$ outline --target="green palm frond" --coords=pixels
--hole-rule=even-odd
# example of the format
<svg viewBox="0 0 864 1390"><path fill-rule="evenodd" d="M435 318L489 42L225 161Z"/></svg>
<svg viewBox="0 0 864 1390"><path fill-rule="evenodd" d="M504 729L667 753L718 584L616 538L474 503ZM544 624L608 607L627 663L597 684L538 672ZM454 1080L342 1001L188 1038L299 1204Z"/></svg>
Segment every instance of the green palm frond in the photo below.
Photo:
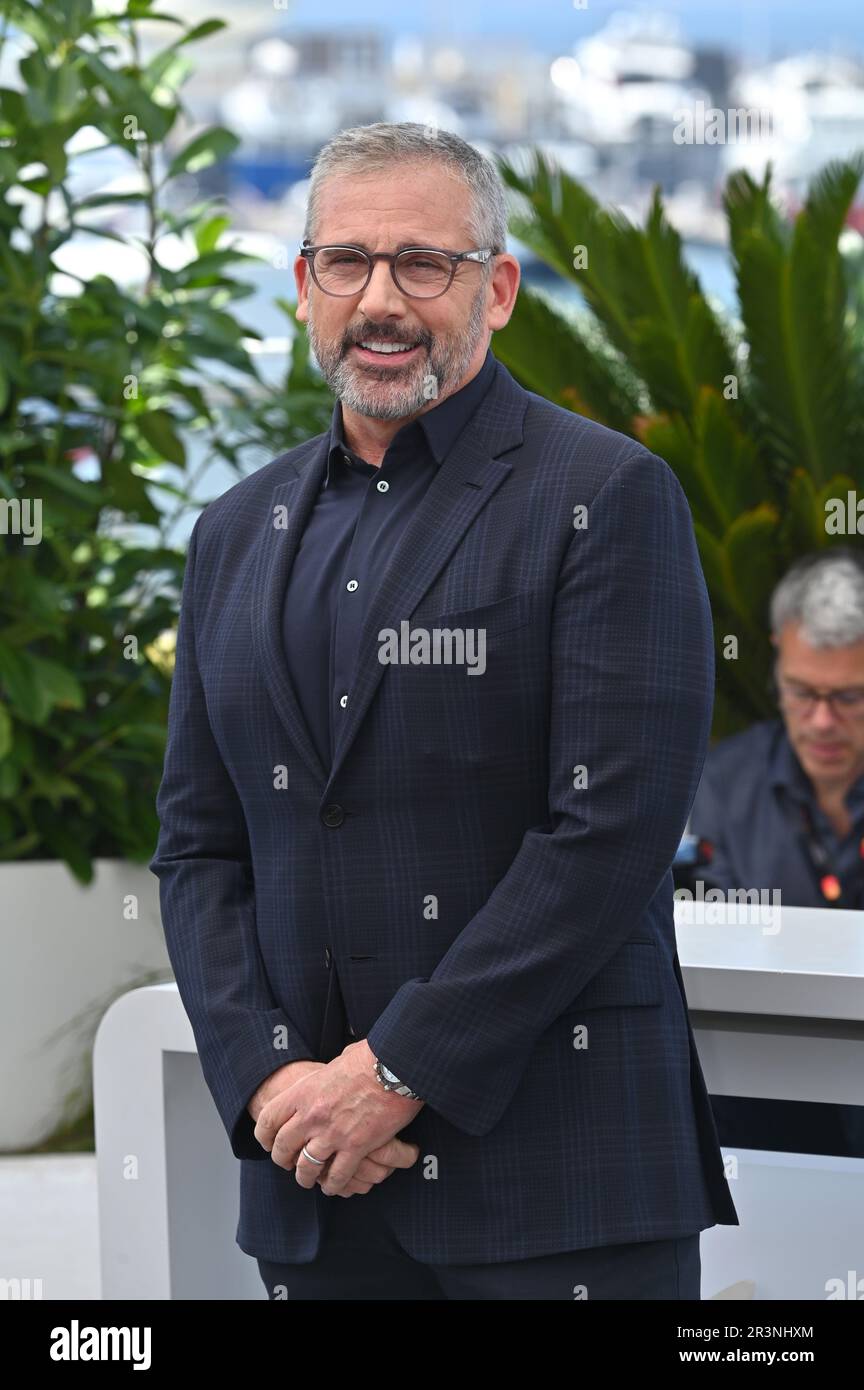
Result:
<svg viewBox="0 0 864 1390"><path fill-rule="evenodd" d="M726 591L734 607L753 633L761 636L763 632L771 590L779 579L776 537L780 524L780 514L774 506L764 503L748 511L743 512L733 520L723 539Z"/></svg>
<svg viewBox="0 0 864 1390"><path fill-rule="evenodd" d="M524 289L520 294L508 325L495 336L495 353L523 386L567 408L601 421L619 430L630 431L633 419L641 408L639 383L629 366L597 339L597 335L559 312L542 295Z"/></svg>
<svg viewBox="0 0 864 1390"><path fill-rule="evenodd" d="M804 207L792 218L775 201L770 168L759 182L743 171L730 176L723 197L740 304L733 320L719 318L687 263L680 237L668 220L656 191L643 227L600 205L588 191L538 153L525 173L500 160L501 175L517 203L510 226L514 234L561 277L580 288L586 310L571 321L526 288L508 327L496 339L496 351L528 388L638 438L670 464L687 494L714 614L717 651L717 721L726 732L774 711L770 682L773 655L767 625L769 593L789 564L801 554L833 543L826 526L826 502L864 485L864 257L840 253L840 238L864 173L864 155L828 165L813 182ZM733 660L722 645L735 636L741 656Z"/></svg>
<svg viewBox="0 0 864 1390"><path fill-rule="evenodd" d="M826 167L790 231L784 231L768 202L768 179L761 190L743 178L732 181L727 199L742 316L749 347L749 379L764 441L790 470L803 465L819 487L840 467L850 469L854 419L861 414L853 393L852 344L844 319L845 280L837 241L864 169L861 159Z"/></svg>
<svg viewBox="0 0 864 1390"><path fill-rule="evenodd" d="M515 214L510 224L514 234L554 269L577 284L613 346L627 358L645 383L656 411L690 409L702 385L718 386L735 369L729 343L684 256L680 236L665 216L659 192L655 191L645 228L636 227L619 212L603 210L593 197L564 172L551 167L538 151L532 172L520 175L505 159L500 161L502 177L532 211Z"/></svg>
<svg viewBox="0 0 864 1390"><path fill-rule="evenodd" d="M739 429L728 404L718 392L702 387L691 419L661 417L649 422L642 434L646 444L670 463L685 488L695 518L715 535L723 535L743 509L751 509L771 499L770 487L759 468L756 443Z"/></svg>
<svg viewBox="0 0 864 1390"><path fill-rule="evenodd" d="M772 196L772 170L769 164L762 182L758 184L747 171L737 171L731 174L727 182L723 201L728 223L730 246L734 258L737 262L742 244L746 237L758 235L782 247L788 245L791 238L790 228L781 216Z"/></svg>

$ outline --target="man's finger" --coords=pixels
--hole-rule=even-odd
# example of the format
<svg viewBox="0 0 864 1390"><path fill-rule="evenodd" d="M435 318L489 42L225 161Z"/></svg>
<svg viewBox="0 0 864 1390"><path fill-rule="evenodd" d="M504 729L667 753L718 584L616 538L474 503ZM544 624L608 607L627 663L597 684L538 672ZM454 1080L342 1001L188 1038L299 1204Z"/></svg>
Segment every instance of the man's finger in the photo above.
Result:
<svg viewBox="0 0 864 1390"><path fill-rule="evenodd" d="M366 1156L386 1166L406 1169L411 1167L417 1161L420 1151L416 1144L406 1142L394 1137Z"/></svg>
<svg viewBox="0 0 864 1390"><path fill-rule="evenodd" d="M352 1180L352 1186L356 1183L366 1183L377 1185L386 1180L395 1171L394 1167L377 1162L371 1155L367 1155L360 1163ZM327 1178L327 1170L322 1170L322 1174L319 1178L319 1183L325 1183Z"/></svg>
<svg viewBox="0 0 864 1390"><path fill-rule="evenodd" d="M327 1155L321 1152L322 1142L311 1140L307 1147L309 1153L313 1154L315 1159L323 1159L325 1163L315 1162L304 1155L301 1147L296 1160L295 1180L302 1186L308 1189L313 1188L324 1171L326 1163L333 1155L333 1151ZM356 1162L348 1175L347 1182L353 1174Z"/></svg>
<svg viewBox="0 0 864 1390"><path fill-rule="evenodd" d="M348 1170L344 1159L353 1151L343 1150L331 1159L328 1169L320 1173L318 1180L326 1195L342 1195L347 1187L349 1179L362 1180L365 1164L370 1161L382 1170L372 1178L373 1183L381 1182L397 1168L408 1169L414 1164L419 1156L419 1147L415 1144L407 1143L395 1136L378 1148L362 1156L346 1182L342 1182L342 1173Z"/></svg>
<svg viewBox="0 0 864 1390"><path fill-rule="evenodd" d="M297 1110L296 1101L291 1099L291 1091L303 1078L299 1080L272 1098L262 1107L254 1128L254 1137L268 1152L272 1150L276 1136L283 1125Z"/></svg>
<svg viewBox="0 0 864 1390"><path fill-rule="evenodd" d="M324 1177L321 1183L322 1190L328 1195L340 1194L349 1184L366 1155L362 1151L355 1148L339 1150L332 1156L328 1172ZM303 1166L308 1167L313 1165L303 1164L302 1157L297 1168L298 1178Z"/></svg>

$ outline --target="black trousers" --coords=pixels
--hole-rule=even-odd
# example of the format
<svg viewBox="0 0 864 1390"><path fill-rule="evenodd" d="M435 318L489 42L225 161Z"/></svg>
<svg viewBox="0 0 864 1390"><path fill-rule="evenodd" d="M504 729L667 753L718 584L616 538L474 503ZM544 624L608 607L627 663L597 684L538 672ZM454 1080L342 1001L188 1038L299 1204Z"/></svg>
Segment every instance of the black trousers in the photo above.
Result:
<svg viewBox="0 0 864 1390"><path fill-rule="evenodd" d="M349 1197L328 1197L317 1187L309 1196L319 1204L323 1235L317 1259L304 1264L256 1261L270 1300L569 1300L700 1300L701 1265L698 1233L678 1238L596 1247L501 1263L458 1265L427 1264L415 1260L401 1247L390 1230L379 1202L381 1188ZM331 963L324 1023L319 1048L320 1060L331 1061L353 1040L335 965Z"/></svg>
<svg viewBox="0 0 864 1390"><path fill-rule="evenodd" d="M367 1194L328 1197L317 1189L311 1196L321 1204L324 1232L318 1257L305 1265L256 1261L270 1300L355 1300L361 1301L394 1300L700 1300L701 1265L698 1233L679 1238L596 1247L501 1263L458 1265L427 1264L415 1260L401 1248L383 1218L373 1191Z"/></svg>

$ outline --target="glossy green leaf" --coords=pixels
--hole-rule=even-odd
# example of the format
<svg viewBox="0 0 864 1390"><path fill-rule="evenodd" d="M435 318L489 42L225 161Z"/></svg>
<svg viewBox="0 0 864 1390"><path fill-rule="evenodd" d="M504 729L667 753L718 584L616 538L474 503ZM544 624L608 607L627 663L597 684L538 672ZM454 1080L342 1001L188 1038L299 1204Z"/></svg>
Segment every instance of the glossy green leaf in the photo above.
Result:
<svg viewBox="0 0 864 1390"><path fill-rule="evenodd" d="M197 173L228 157L239 147L239 140L233 133L222 127L211 127L194 138L181 150L176 154L169 167L167 177L171 179L182 173Z"/></svg>

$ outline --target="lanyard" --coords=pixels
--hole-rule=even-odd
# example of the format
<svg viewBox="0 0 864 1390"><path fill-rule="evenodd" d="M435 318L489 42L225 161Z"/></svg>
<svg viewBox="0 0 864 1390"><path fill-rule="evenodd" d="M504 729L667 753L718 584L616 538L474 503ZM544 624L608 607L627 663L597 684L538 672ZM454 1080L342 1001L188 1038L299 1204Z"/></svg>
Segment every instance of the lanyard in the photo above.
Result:
<svg viewBox="0 0 864 1390"><path fill-rule="evenodd" d="M834 870L830 857L818 832L808 805L803 801L798 804L801 817L803 842L821 893L827 905L833 907L861 907L862 876L864 872L864 837L859 838L859 859L857 881L852 894L846 892L838 875ZM857 900L853 903L846 900L851 896Z"/></svg>

